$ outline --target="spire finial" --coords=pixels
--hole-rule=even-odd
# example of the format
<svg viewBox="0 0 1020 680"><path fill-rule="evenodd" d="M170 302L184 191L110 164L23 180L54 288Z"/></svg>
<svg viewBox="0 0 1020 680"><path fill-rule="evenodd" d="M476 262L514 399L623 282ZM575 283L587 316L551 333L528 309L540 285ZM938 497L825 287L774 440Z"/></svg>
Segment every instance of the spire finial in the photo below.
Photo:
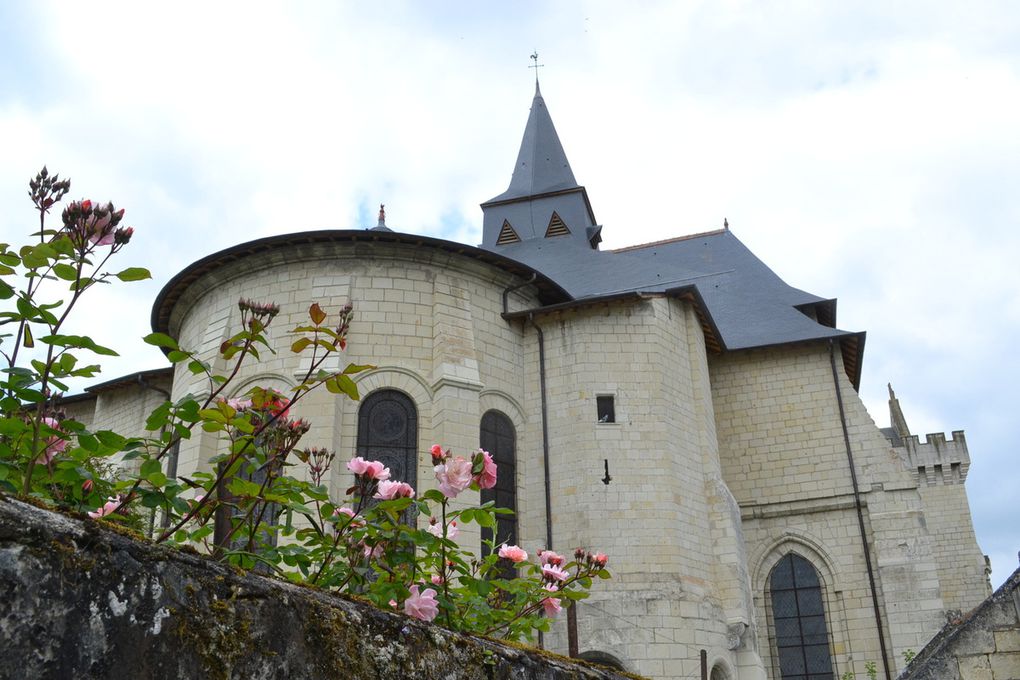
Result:
<svg viewBox="0 0 1020 680"><path fill-rule="evenodd" d="M378 215L378 222L377 227L386 227L385 220L385 208L384 204L380 204L380 207Z"/></svg>
<svg viewBox="0 0 1020 680"><path fill-rule="evenodd" d="M535 68L536 88L537 92L539 85L538 72L537 68L544 67L544 64L538 64L538 53L536 49L530 57L534 63L529 68Z"/></svg>

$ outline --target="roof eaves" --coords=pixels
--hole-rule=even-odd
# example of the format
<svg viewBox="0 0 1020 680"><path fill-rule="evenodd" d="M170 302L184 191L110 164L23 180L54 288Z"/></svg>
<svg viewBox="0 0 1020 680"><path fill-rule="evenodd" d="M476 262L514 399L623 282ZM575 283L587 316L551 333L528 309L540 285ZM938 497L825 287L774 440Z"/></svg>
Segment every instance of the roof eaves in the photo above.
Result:
<svg viewBox="0 0 1020 680"><path fill-rule="evenodd" d="M136 385L155 378L172 378L174 368L170 367L151 369L128 374L85 388L85 392L89 394L96 394L100 392L130 385Z"/></svg>
<svg viewBox="0 0 1020 680"><path fill-rule="evenodd" d="M722 337L701 295L696 286L691 285L672 288L661 292L630 291L618 293L580 298L556 304L501 314L505 320L526 318L538 314L545 314L612 302L638 301L660 297L672 297L692 303L706 339L706 345L711 352L717 354L727 350Z"/></svg>
<svg viewBox="0 0 1020 680"><path fill-rule="evenodd" d="M551 298L570 299L570 294L551 278L528 265L490 250L436 238L404 233L366 230L319 230L277 235L242 243L211 254L196 261L171 278L156 297L150 319L152 329L164 333L168 331L170 312L186 290L203 276L219 267L249 256L269 252L282 246L325 243L356 243L375 242L401 244L434 248L441 251L478 260L497 267L509 273L525 278L537 272L536 284L541 294Z"/></svg>

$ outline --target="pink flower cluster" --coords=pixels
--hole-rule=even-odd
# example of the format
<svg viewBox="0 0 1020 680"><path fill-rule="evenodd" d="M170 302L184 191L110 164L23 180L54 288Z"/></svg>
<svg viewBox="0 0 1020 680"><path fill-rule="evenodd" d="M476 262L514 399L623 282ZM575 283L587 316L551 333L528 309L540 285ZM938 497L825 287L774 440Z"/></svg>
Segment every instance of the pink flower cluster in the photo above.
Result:
<svg viewBox="0 0 1020 680"><path fill-rule="evenodd" d="M495 486L497 477L497 467L489 453L481 449L477 449L470 460L460 457L453 457L449 450L444 451L440 445L434 445L430 449L439 491L448 498L454 498L461 492L470 487L474 489L490 489Z"/></svg>
<svg viewBox="0 0 1020 680"><path fill-rule="evenodd" d="M133 228L117 228L124 216L124 209L116 210L112 203L94 205L89 199L80 201L72 201L64 210L62 216L64 227L77 249L84 251L88 249L90 243L94 246L112 245L116 246L128 243L133 235Z"/></svg>
<svg viewBox="0 0 1020 680"><path fill-rule="evenodd" d="M499 558L507 559L516 564L526 560L528 556L527 552L515 545L505 545L500 546L498 553Z"/></svg>
<svg viewBox="0 0 1020 680"><path fill-rule="evenodd" d="M67 447L69 442L58 435L51 435L45 439L45 447L37 460L39 463L48 465L56 455L63 452ZM59 422L55 419L51 417L43 417L41 422L50 428L60 431Z"/></svg>
<svg viewBox="0 0 1020 680"><path fill-rule="evenodd" d="M434 517L430 518L430 519L430 525L426 530L438 538L443 538L443 524ZM454 520L447 526L446 537L451 540L456 538L460 532L456 521Z"/></svg>
<svg viewBox="0 0 1020 680"><path fill-rule="evenodd" d="M93 519L99 519L99 518L113 513L121 504L121 497L119 496L109 497L107 502L101 507L96 510L86 513Z"/></svg>
<svg viewBox="0 0 1020 680"><path fill-rule="evenodd" d="M400 498L414 498L415 492L412 486L404 482L390 481L382 481L378 483L378 488L374 496L375 499L390 500Z"/></svg>
<svg viewBox="0 0 1020 680"><path fill-rule="evenodd" d="M542 605L544 612L547 617L552 618L556 616L562 608L561 605L561 598L547 597L542 600ZM552 583L547 583L544 587L545 590L551 593L557 592L559 587Z"/></svg>
<svg viewBox="0 0 1020 680"><path fill-rule="evenodd" d="M438 603L436 599L437 592L432 588L426 588L424 591L419 593L419 585L413 585L409 588L410 594L404 602L404 612L409 616L425 621L431 621L438 615Z"/></svg>
<svg viewBox="0 0 1020 680"><path fill-rule="evenodd" d="M389 468L386 468L380 461L366 461L362 457L358 456L347 463L347 468L356 476L380 482L389 479L391 474Z"/></svg>

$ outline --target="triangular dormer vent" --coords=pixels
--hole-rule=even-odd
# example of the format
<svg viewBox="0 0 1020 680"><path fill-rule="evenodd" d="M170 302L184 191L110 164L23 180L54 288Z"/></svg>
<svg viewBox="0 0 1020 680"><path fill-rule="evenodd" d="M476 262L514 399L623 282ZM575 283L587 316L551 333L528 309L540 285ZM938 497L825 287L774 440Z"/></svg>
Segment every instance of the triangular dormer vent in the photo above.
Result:
<svg viewBox="0 0 1020 680"><path fill-rule="evenodd" d="M505 245L520 242L520 238L511 225L508 220L504 220L503 224L496 241L496 245Z"/></svg>
<svg viewBox="0 0 1020 680"><path fill-rule="evenodd" d="M570 231L557 212L554 211L549 222L545 236L546 238L558 236L569 235Z"/></svg>

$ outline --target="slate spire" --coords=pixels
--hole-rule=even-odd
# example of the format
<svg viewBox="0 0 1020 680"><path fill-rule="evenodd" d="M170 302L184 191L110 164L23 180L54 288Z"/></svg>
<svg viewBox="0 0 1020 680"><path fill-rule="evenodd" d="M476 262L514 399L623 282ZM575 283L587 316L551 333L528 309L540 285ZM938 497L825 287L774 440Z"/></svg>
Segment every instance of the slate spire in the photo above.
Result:
<svg viewBox="0 0 1020 680"><path fill-rule="evenodd" d="M510 184L507 190L488 202L502 201L539 195L550 192L573 188L578 186L536 80L534 98Z"/></svg>
<svg viewBox="0 0 1020 680"><path fill-rule="evenodd" d="M506 191L481 205L483 212L483 248L494 248L553 247L564 257L573 257L567 253L575 248L597 249L601 235L585 190L576 181L536 80L534 97L510 184Z"/></svg>

